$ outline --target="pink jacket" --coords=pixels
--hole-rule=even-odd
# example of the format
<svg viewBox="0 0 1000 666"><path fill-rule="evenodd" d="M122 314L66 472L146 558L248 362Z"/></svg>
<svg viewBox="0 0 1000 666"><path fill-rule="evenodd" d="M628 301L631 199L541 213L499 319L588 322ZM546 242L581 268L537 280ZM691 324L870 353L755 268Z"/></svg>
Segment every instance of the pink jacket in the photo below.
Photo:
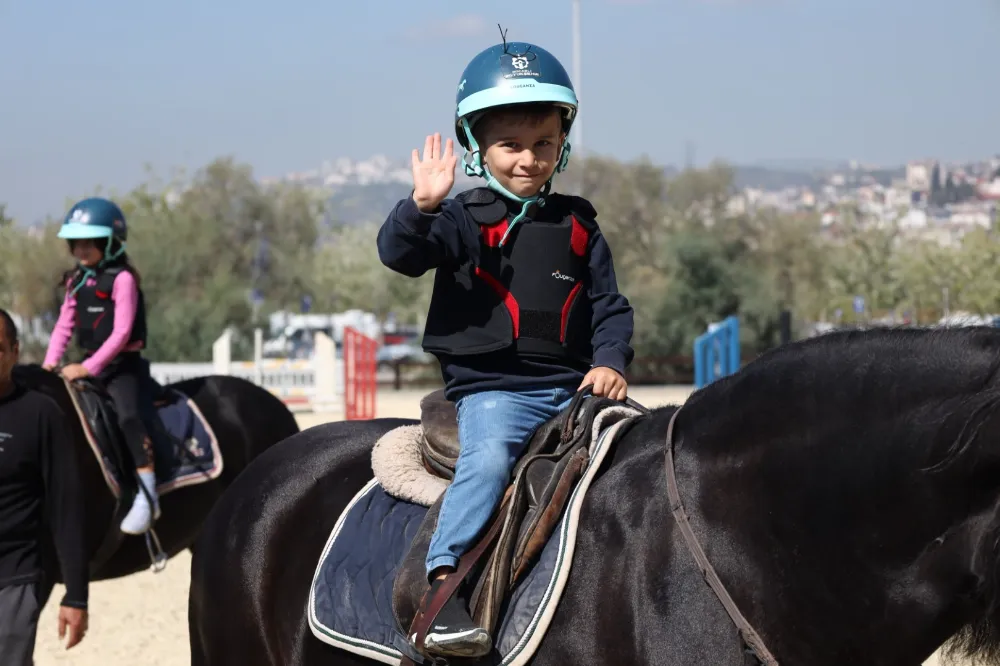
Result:
<svg viewBox="0 0 1000 666"><path fill-rule="evenodd" d="M128 344L138 304L138 286L134 277L129 271L122 271L115 277L111 297L115 305L114 321L112 334L94 354L81 363L93 377L101 373L115 357L123 351L134 351L142 348L142 342ZM67 281L67 292L60 310L60 314L51 336L43 365L57 365L61 359L74 332L76 313L76 298L69 291ZM97 283L93 278L88 278L87 286L92 286Z"/></svg>

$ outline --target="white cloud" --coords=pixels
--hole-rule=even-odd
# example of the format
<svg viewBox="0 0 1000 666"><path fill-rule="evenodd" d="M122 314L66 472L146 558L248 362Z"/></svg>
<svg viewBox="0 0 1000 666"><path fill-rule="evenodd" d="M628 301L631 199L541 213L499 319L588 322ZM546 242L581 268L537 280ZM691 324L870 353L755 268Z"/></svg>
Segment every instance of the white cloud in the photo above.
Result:
<svg viewBox="0 0 1000 666"><path fill-rule="evenodd" d="M462 14L445 19L432 21L418 26L413 26L407 30L407 35L411 38L417 38L424 39L428 37L435 38L477 37L486 34L492 26L482 15L474 14Z"/></svg>
<svg viewBox="0 0 1000 666"><path fill-rule="evenodd" d="M483 16L476 14L464 14L447 19L440 24L438 30L446 36L478 36L486 33L490 25Z"/></svg>

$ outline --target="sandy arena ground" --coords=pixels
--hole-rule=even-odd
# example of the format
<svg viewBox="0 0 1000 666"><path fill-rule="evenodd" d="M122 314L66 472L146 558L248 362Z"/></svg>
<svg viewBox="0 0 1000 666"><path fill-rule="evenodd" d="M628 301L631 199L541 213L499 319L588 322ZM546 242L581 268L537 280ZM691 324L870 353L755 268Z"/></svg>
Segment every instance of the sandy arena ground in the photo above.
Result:
<svg viewBox="0 0 1000 666"><path fill-rule="evenodd" d="M187 622L187 601L191 557L185 552L172 559L162 573L143 572L124 579L92 583L90 595L90 630L85 640L72 650L66 651L58 639L56 629L57 605L64 592L62 585L57 586L41 616L35 658L37 666L68 664L75 666L117 666L121 665L164 666L188 666L190 662ZM379 392L377 410L378 417L419 417L419 400L426 391L386 391ZM630 393L631 397L647 407L683 403L691 389L685 386L635 387ZM299 424L303 429L340 418L340 414L298 414ZM939 661L933 657L925 666L939 666Z"/></svg>

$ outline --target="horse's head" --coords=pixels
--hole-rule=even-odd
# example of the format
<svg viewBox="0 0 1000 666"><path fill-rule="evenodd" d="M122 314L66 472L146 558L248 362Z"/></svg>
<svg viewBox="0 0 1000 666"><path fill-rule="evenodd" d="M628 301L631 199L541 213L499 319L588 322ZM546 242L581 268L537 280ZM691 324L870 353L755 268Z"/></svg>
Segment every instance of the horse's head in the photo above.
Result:
<svg viewBox="0 0 1000 666"><path fill-rule="evenodd" d="M873 626L886 635L899 631L897 642L918 631L913 641L934 646L959 632L951 648L1000 665L1000 329L968 328L964 329L850 331L831 334L787 345L761 356L740 373L717 382L693 395L677 417L683 448L700 461L700 513L744 545L764 597L769 616L789 622L798 615L807 624L837 626L847 651L851 642L879 641ZM796 638L783 633L785 651L807 650L796 642L821 640L802 630Z"/></svg>

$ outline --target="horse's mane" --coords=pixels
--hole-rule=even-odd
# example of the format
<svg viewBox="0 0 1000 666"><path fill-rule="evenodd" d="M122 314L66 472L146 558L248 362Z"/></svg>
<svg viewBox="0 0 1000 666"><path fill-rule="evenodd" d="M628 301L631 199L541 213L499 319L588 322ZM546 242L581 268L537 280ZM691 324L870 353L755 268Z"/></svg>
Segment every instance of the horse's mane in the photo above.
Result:
<svg viewBox="0 0 1000 666"><path fill-rule="evenodd" d="M986 611L983 615L960 629L942 648L942 652L947 660L964 659L966 663L974 665L993 666L1000 664L1000 521L995 520L980 540L980 548L975 556L984 574L978 585L978 595L985 603Z"/></svg>
<svg viewBox="0 0 1000 666"><path fill-rule="evenodd" d="M766 353L738 373L715 382L692 395L678 417L678 428L708 455L763 450L759 447L811 448L823 461L806 474L860 475L907 469L917 474L953 474L958 478L969 477L997 447L1000 427L1000 328L971 327L939 329L883 329L837 332L785 345ZM981 531L975 556L980 577L975 594L987 613L961 630L947 646L948 651L975 659L979 663L1000 664L1000 523L995 506L983 507L992 517Z"/></svg>
<svg viewBox="0 0 1000 666"><path fill-rule="evenodd" d="M739 440L765 441L808 422L811 428L853 420L866 422L896 420L903 414L922 418L920 431L926 435L929 425L959 427L962 435L952 440L947 450L917 451L918 447L908 447L914 455L935 455L929 466L938 468L955 463L967 450L979 428L1000 403L1000 329L978 327L945 329L882 329L836 332L788 344L761 355L739 373L715 382L692 395L684 407L684 422L697 429L718 427L720 408L739 412L739 419L729 419L742 435ZM768 411L776 405L782 413Z"/></svg>

